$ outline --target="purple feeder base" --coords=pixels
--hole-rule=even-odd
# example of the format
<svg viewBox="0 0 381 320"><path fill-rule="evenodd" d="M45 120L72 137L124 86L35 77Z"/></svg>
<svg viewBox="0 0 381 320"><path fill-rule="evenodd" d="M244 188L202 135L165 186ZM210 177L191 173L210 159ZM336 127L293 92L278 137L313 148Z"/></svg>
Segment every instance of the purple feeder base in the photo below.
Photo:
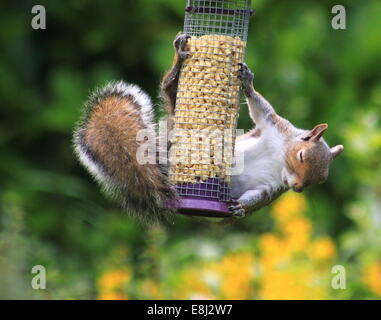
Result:
<svg viewBox="0 0 381 320"><path fill-rule="evenodd" d="M177 209L177 212L181 214L197 216L202 216L219 218L224 217L230 217L231 215L228 209L228 203L220 202L219 201L207 200L194 197L181 197L178 202L172 202L168 204L169 207Z"/></svg>
<svg viewBox="0 0 381 320"><path fill-rule="evenodd" d="M211 217L219 218L226 217L231 217L231 214L228 209L229 205L228 201L230 200L229 188L226 182L219 178L209 178L207 181L198 183L186 183L178 184L175 186L180 198L178 201L172 201L168 203L168 208L177 209L178 213L187 215Z"/></svg>

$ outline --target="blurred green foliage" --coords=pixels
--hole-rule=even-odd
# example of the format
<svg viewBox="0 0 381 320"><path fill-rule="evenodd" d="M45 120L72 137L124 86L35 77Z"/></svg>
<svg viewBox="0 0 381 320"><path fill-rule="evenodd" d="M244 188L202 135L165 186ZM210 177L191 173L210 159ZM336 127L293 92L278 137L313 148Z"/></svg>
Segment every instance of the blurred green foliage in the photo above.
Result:
<svg viewBox="0 0 381 320"><path fill-rule="evenodd" d="M160 78L169 67L173 56L172 40L182 28L185 2L180 0L103 1L99 0L39 1L47 10L47 30L35 30L31 28L33 0L3 2L0 17L0 299L30 298L67 299L98 298L98 279L105 270L126 266L133 275L132 284L143 279L158 281L165 275L168 282L162 297L171 297L179 279L174 276L178 266L185 268L198 260L209 259L244 247L256 252L258 236L273 231L274 223L268 207L232 225L209 224L181 216L158 230L139 225L130 219L101 194L97 186L73 156L71 141L72 129L79 116L81 106L90 90L111 80L120 79L141 85L159 105L158 86ZM381 99L381 2L377 0L356 1L348 0L342 3L347 8L347 30L331 29L331 9L336 1L297 1L253 0L253 6L258 11L251 21L246 61L254 72L256 88L273 104L278 112L299 127L310 128L321 122L327 122L330 126L325 136L330 145L341 143L345 145L345 153L332 163L329 181L307 191L306 196L310 204L307 216L312 222L313 234L330 236L336 245L338 254L336 263L347 267L347 292L341 298L377 298L377 291L370 290L359 275L369 266L381 263L381 130L380 121ZM43 264L47 270L47 290L33 291L30 286L32 265ZM247 130L252 126L246 107L242 104L239 127ZM126 289L130 297L141 298L146 296L133 287Z"/></svg>

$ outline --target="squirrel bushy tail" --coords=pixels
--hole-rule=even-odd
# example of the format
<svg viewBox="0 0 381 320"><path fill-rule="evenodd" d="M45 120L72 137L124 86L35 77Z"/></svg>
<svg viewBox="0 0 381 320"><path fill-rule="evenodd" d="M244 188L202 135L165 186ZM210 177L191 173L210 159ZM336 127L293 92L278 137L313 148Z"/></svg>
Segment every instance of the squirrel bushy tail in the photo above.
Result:
<svg viewBox="0 0 381 320"><path fill-rule="evenodd" d="M139 164L136 158L137 150L142 142L138 142L136 138L138 131L142 129L148 129L155 130L156 126L153 119L153 109L150 97L137 86L120 82L111 83L94 91L85 104L82 117L74 132L74 145L75 151L80 161L87 169L106 193L118 201L129 214L141 221L148 222L155 222L159 220L167 220L172 212L164 207L167 200L175 198L175 192L167 180L167 166L158 164Z"/></svg>

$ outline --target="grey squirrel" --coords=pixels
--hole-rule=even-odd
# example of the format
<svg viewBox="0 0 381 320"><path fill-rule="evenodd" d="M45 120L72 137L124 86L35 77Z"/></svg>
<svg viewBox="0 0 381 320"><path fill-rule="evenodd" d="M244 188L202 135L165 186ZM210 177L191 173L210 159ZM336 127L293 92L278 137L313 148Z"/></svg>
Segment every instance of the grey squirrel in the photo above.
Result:
<svg viewBox="0 0 381 320"><path fill-rule="evenodd" d="M135 137L140 129L157 129L153 119L153 105L148 95L137 86L120 81L112 83L94 91L85 104L83 115L74 132L74 148L79 160L93 176L107 194L118 200L131 215L139 220L151 222L166 219L174 212L165 205L169 199L176 199L177 195L175 190L168 180L168 169L166 165L156 164L139 164L136 159L136 153L140 144ZM247 101L250 116L256 126L249 132L236 138L236 152L242 152L244 156L244 168L241 174L232 176L231 184L233 200L229 208L234 217L241 217L270 203L284 192L290 189L300 192L310 185L323 182L327 179L331 161L343 151L342 144L330 148L322 137L328 126L320 123L311 130L298 129L287 120L277 115L274 109L253 87L253 75L246 64L242 64L238 75L241 79L243 92ZM174 40L175 55L172 67L161 82L161 90L168 115L168 125L171 129L176 102L176 93L181 65L188 56L185 47L188 36L180 33Z"/></svg>

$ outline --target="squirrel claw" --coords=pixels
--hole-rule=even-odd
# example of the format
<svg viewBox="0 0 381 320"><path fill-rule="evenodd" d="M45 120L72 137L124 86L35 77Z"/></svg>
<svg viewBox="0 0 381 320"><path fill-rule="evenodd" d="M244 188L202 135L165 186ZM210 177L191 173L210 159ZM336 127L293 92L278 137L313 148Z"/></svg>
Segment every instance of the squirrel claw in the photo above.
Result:
<svg viewBox="0 0 381 320"><path fill-rule="evenodd" d="M243 207L237 200L234 199L229 202L233 205L229 206L229 210L232 214L233 217L237 218L241 218L245 217L245 210Z"/></svg>
<svg viewBox="0 0 381 320"><path fill-rule="evenodd" d="M178 53L181 59L184 60L190 57L190 54L186 52L182 51L178 51Z"/></svg>
<svg viewBox="0 0 381 320"><path fill-rule="evenodd" d="M238 71L238 75L237 77L241 80L243 88L243 93L244 91L245 96L250 97L252 94L252 84L254 77L254 75L245 63L239 63L237 64L241 67L240 68Z"/></svg>
<svg viewBox="0 0 381 320"><path fill-rule="evenodd" d="M190 53L186 51L185 50L186 43L190 36L183 33L179 33L176 37L173 43L174 46L180 58L180 59L184 60L190 57Z"/></svg>
<svg viewBox="0 0 381 320"><path fill-rule="evenodd" d="M254 78L254 75L246 64L247 63L239 63L237 64L241 67L240 68L238 71L238 78L240 78L244 86L246 86L249 84L251 84Z"/></svg>

